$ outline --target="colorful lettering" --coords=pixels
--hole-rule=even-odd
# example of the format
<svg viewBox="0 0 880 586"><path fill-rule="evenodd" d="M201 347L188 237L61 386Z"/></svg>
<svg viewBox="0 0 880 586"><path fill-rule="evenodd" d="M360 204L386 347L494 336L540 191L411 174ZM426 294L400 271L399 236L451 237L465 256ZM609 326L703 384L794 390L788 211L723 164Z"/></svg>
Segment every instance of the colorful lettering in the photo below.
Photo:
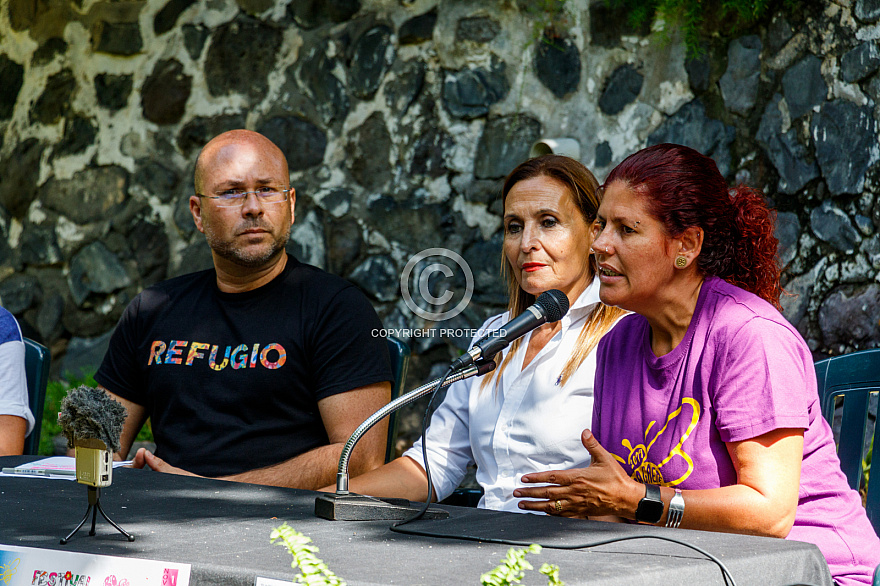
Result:
<svg viewBox="0 0 880 586"><path fill-rule="evenodd" d="M248 358L248 348L246 344L238 345L233 352L231 358L231 365L233 369L240 369L246 367Z"/></svg>
<svg viewBox="0 0 880 586"><path fill-rule="evenodd" d="M165 568L163 572L162 586L177 586L178 569L173 569Z"/></svg>
<svg viewBox="0 0 880 586"><path fill-rule="evenodd" d="M167 347L164 342L157 340L152 343L150 354L148 361L148 366L152 364L155 359L155 364L162 364L162 355L165 351Z"/></svg>
<svg viewBox="0 0 880 586"><path fill-rule="evenodd" d="M47 573L47 571L35 570L31 582L32 586L88 586L92 577L86 574L78 575L74 575L69 569L66 573L58 572ZM4 580L0 578L0 584Z"/></svg>
<svg viewBox="0 0 880 586"><path fill-rule="evenodd" d="M227 346L225 356L223 362L219 365L216 364L216 358L218 347L216 344L212 348L209 358L209 367L216 371L220 371L224 369L227 365L229 361L230 347L231 346Z"/></svg>
<svg viewBox="0 0 880 586"><path fill-rule="evenodd" d="M255 342L252 346L247 344L240 344L234 347L230 345L226 346L225 353L222 361L218 363L217 358L220 346L201 342L192 342L181 340L170 340L167 344L159 340L154 340L151 345L148 360L148 365L173 364L192 366L196 360L203 360L208 354L208 366L215 371L220 371L229 366L236 370L244 368L256 368L258 362L264 367L271 370L278 369L286 363L286 351L280 343L272 343L261 348L261 344ZM277 353L277 357L272 355L272 351Z"/></svg>
<svg viewBox="0 0 880 586"><path fill-rule="evenodd" d="M198 351L209 348L211 346L209 344L194 342L190 345L190 350L187 356L186 363L187 366L191 366L195 357L200 359L204 358L204 354Z"/></svg>
<svg viewBox="0 0 880 586"><path fill-rule="evenodd" d="M182 358L183 348L189 343L186 341L181 341L171 340L169 343L169 348L167 352L165 360L166 364L172 363L177 364L182 364Z"/></svg>
<svg viewBox="0 0 880 586"><path fill-rule="evenodd" d="M258 356L258 351L260 344L254 344L251 354L249 365L250 368L255 368L257 362Z"/></svg>
<svg viewBox="0 0 880 586"><path fill-rule="evenodd" d="M279 343L271 343L265 347L260 354L260 363L266 368L271 370L280 368L286 361L286 351ZM278 357L276 361L272 362L268 360L268 353L273 350L278 353Z"/></svg>

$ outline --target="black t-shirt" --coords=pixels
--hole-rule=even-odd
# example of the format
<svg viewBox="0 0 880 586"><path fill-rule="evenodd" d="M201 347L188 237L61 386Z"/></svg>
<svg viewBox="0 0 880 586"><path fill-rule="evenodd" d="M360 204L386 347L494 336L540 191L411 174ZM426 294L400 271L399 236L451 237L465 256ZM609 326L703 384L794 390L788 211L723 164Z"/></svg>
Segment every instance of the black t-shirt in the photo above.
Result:
<svg viewBox="0 0 880 586"><path fill-rule="evenodd" d="M250 292L231 294L218 291L214 269L168 280L141 292L126 309L112 337L107 354L94 379L115 394L147 408L159 456L172 465L202 475L215 477L274 465L329 442L316 402L324 397L392 379L386 340L375 335L382 324L364 295L351 283L289 257L284 271L269 283Z"/></svg>

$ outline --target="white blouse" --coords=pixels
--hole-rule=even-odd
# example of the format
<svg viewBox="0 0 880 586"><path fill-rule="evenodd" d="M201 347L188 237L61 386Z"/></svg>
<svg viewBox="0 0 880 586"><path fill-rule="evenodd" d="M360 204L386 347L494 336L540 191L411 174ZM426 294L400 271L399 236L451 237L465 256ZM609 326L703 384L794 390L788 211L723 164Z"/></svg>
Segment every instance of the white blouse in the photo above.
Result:
<svg viewBox="0 0 880 586"><path fill-rule="evenodd" d="M439 500L447 497L458 487L471 463L477 464L476 479L485 491L478 506L483 508L521 512L513 495L514 489L525 485L519 480L523 474L541 471L587 467L591 458L580 441L581 432L592 424L593 390L596 363L595 350L590 353L563 387L560 382L563 368L574 350L580 331L593 307L598 301L599 281L594 281L579 297L561 321L561 328L524 370L522 366L531 334L526 336L503 373L500 386L494 380L481 390L482 377L451 384L444 400L433 414L426 438L432 480ZM489 318L483 325L481 334L497 329L508 321L508 312ZM420 439L404 455L424 466Z"/></svg>

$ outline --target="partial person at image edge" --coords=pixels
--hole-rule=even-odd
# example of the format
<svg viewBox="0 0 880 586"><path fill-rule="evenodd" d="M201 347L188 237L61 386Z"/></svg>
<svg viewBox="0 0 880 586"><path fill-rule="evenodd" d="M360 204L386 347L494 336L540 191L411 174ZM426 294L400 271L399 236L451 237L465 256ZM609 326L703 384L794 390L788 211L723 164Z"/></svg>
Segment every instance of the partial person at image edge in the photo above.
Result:
<svg viewBox="0 0 880 586"><path fill-rule="evenodd" d="M33 430L35 421L30 409L25 368L25 347L20 327L12 314L4 308L0 306L0 456L19 455L23 452L25 439Z"/></svg>

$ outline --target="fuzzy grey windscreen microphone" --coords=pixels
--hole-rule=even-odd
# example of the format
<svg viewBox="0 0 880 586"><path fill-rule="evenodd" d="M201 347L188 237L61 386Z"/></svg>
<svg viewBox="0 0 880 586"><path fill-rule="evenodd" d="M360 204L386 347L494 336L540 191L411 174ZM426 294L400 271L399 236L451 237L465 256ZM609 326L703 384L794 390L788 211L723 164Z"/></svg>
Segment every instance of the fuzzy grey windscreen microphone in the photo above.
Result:
<svg viewBox="0 0 880 586"><path fill-rule="evenodd" d="M61 404L58 420L67 439L69 448L73 448L76 440L95 439L103 441L112 452L121 450L120 437L126 417L126 411L123 405L113 399L103 390L83 385L69 391Z"/></svg>

